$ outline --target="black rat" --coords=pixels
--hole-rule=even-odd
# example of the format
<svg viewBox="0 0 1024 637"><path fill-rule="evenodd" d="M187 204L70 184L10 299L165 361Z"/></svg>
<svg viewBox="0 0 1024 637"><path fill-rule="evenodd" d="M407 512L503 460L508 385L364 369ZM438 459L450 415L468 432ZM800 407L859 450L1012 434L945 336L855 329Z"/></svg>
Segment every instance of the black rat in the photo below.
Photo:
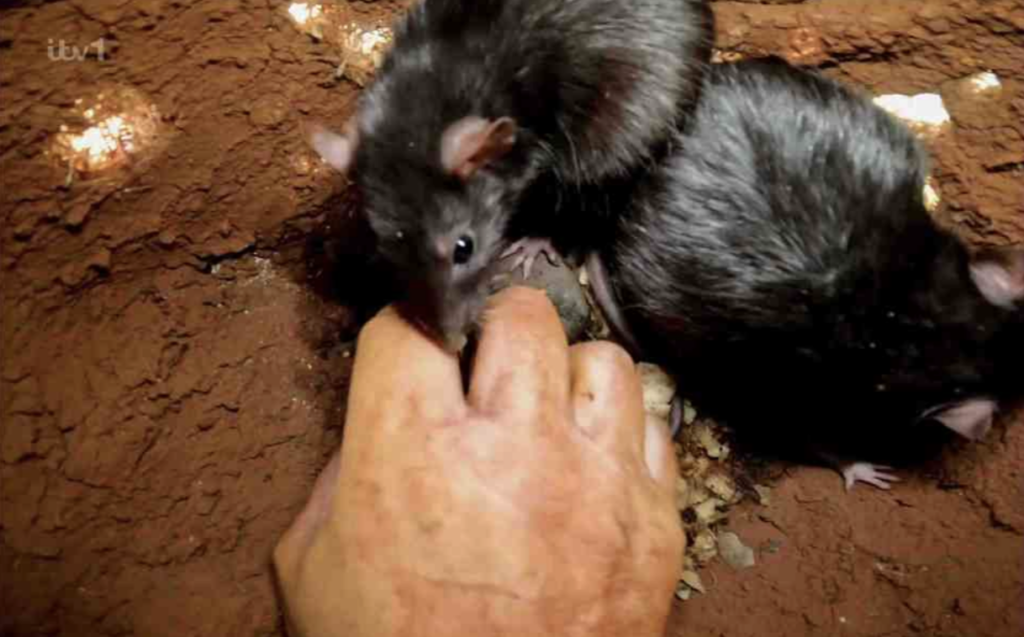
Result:
<svg viewBox="0 0 1024 637"><path fill-rule="evenodd" d="M309 141L327 163L352 176L364 197L366 214L378 240L380 252L406 284L411 317L456 350L481 311L502 257L517 251L526 268L546 243L527 240L511 243L508 228L512 218L525 212L542 217L553 210L535 196L525 203L527 191L538 182L570 191L620 177L651 158L654 149L670 135L694 103L710 56L713 18L706 0L420 0L396 27L394 44L373 82L360 97L355 114L340 133L315 125L308 128Z"/></svg>
<svg viewBox="0 0 1024 637"><path fill-rule="evenodd" d="M811 451L842 471L848 488L859 480L885 489L896 478L889 467L860 462L886 456L897 439L923 441L923 423L940 423L968 439L978 439L989 429L996 411L1024 397L1024 247L989 248L972 253L958 238L932 221L923 201L928 159L910 131L867 98L818 74L796 69L777 59L717 66L708 73L691 129L677 135L671 154L630 192L614 239L587 263L595 294L614 328L634 351L669 368L685 392L744 435L773 439L801 451Z"/></svg>

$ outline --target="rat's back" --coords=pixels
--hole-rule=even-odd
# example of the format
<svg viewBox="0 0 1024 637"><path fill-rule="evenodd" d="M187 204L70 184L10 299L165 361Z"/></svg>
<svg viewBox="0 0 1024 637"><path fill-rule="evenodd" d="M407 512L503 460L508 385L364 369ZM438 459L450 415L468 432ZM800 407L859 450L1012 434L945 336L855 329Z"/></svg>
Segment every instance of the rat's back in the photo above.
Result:
<svg viewBox="0 0 1024 637"><path fill-rule="evenodd" d="M360 129L366 136L412 143L434 154L444 128L469 114L486 118L511 117L518 121L530 161L570 182L594 182L607 176L625 174L667 137L696 101L711 47L712 17L706 0L423 0L414 6L396 29L394 50L387 56L376 81L364 94Z"/></svg>
<svg viewBox="0 0 1024 637"><path fill-rule="evenodd" d="M680 375L682 389L715 415L789 445L788 452L805 445L853 459L891 450L896 436L923 431L913 424L932 419L971 439L983 436L998 408L1022 397L1018 367L1024 344L1024 250L1011 247L970 253L964 245L932 220L923 203L927 158L909 130L865 98L819 75L776 61L722 65L710 72L691 128L676 137L670 156L635 189L615 240L601 255L615 299L605 304L620 331L628 331L645 355ZM846 478L885 485L885 474L843 461Z"/></svg>
<svg viewBox="0 0 1024 637"><path fill-rule="evenodd" d="M678 136L674 153L639 189L632 209L623 222L620 253L631 255L610 265L624 281L659 281L658 293L637 295L626 303L652 320L681 321L680 329L703 331L695 336L722 337L725 325L778 331L810 325L819 307L833 303L856 286L858 294L883 293L876 285L915 252L935 250L938 235L921 202L928 160L910 132L864 98L831 81L778 62L753 62L713 67L691 130ZM622 284L622 295L629 296L630 284Z"/></svg>

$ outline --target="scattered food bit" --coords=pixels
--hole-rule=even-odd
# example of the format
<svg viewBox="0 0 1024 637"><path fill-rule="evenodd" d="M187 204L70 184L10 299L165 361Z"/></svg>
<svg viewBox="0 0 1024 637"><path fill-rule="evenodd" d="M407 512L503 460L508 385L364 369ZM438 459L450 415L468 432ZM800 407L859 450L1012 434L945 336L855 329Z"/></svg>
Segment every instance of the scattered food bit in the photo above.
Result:
<svg viewBox="0 0 1024 637"><path fill-rule="evenodd" d="M718 539L718 549L724 561L735 569L740 569L752 567L756 564L753 549L743 544L737 535L731 532L724 532L719 534Z"/></svg>
<svg viewBox="0 0 1024 637"><path fill-rule="evenodd" d="M702 425L696 428L695 435L697 441L710 458L717 459L723 457L723 446L716 438L710 427Z"/></svg>
<svg viewBox="0 0 1024 637"><path fill-rule="evenodd" d="M997 75L991 72L982 72L969 77L968 80L976 92L984 92L1001 89L1002 84Z"/></svg>
<svg viewBox="0 0 1024 637"><path fill-rule="evenodd" d="M641 362L637 365L637 369L643 389L644 407L647 413L667 420L671 410L671 404L676 391L675 382L663 369L655 365Z"/></svg>
<svg viewBox="0 0 1024 637"><path fill-rule="evenodd" d="M935 184L935 180L929 176L925 182L923 198L925 207L929 212L933 212L937 210L941 202L941 197Z"/></svg>
<svg viewBox="0 0 1024 637"><path fill-rule="evenodd" d="M699 521L709 525L714 523L725 517L719 510L719 506L726 504L717 498L710 498L693 507L693 509Z"/></svg>
<svg viewBox="0 0 1024 637"><path fill-rule="evenodd" d="M743 60L746 56L741 53L733 51L725 51L715 48L712 52L711 62L715 64L728 63L734 63Z"/></svg>
<svg viewBox="0 0 1024 637"><path fill-rule="evenodd" d="M692 571L684 571L680 580L685 586L692 590L702 594L706 592L698 572Z"/></svg>
<svg viewBox="0 0 1024 637"><path fill-rule="evenodd" d="M708 562L718 554L718 542L714 533L708 530L703 530L697 534L692 543L692 555L697 562L703 564Z"/></svg>
<svg viewBox="0 0 1024 637"><path fill-rule="evenodd" d="M65 122L61 124L49 151L63 164L68 166L66 185L70 185L76 173L96 173L125 164L145 150L153 146L160 136L160 116L155 106L134 89L110 88L89 97L76 100Z"/></svg>
<svg viewBox="0 0 1024 637"><path fill-rule="evenodd" d="M318 4L306 3L293 3L288 6L287 13L300 31L339 50L341 54L341 60L336 73L338 77L345 77L360 86L366 86L382 62L393 41L393 34L390 24L378 18L373 18L362 12L353 11L346 1L336 1Z"/></svg>
<svg viewBox="0 0 1024 637"><path fill-rule="evenodd" d="M705 481L707 488L714 494L726 502L732 502L736 497L736 489L731 479L727 476L723 474L714 474Z"/></svg>
<svg viewBox="0 0 1024 637"><path fill-rule="evenodd" d="M701 455L700 457L694 458L690 464L693 468L695 472L704 477L711 465L711 460Z"/></svg>
<svg viewBox="0 0 1024 637"><path fill-rule="evenodd" d="M934 93L926 93L911 96L895 94L877 96L874 101L875 104L901 120L917 133L924 135L933 135L943 131L949 124L951 120L949 113L946 109L942 97Z"/></svg>
<svg viewBox="0 0 1024 637"><path fill-rule="evenodd" d="M721 441L722 431L718 425L707 419L698 420L697 411L689 401L683 400L683 419L686 424L674 446L681 469L676 488L676 504L683 520L689 542L684 557L684 569L676 596L682 600L688 599L692 591L705 592L695 569L711 560L719 554L717 526L727 518L731 507L740 501L742 496L724 463L729 456L729 447ZM676 383L661 367L641 361L637 366L643 388L645 412L648 420L667 427L676 391Z"/></svg>
<svg viewBox="0 0 1024 637"><path fill-rule="evenodd" d="M759 504L763 506L769 506L770 504L771 488L763 485L754 485L753 489L757 495Z"/></svg>
<svg viewBox="0 0 1024 637"><path fill-rule="evenodd" d="M689 400L683 400L683 421L685 425L689 426L693 424L697 416L697 412L696 410Z"/></svg>
<svg viewBox="0 0 1024 637"><path fill-rule="evenodd" d="M292 3L287 10L289 14L296 24L302 27L315 24L322 13L322 6L317 4L312 5L308 3Z"/></svg>
<svg viewBox="0 0 1024 637"><path fill-rule="evenodd" d="M701 480L701 481L691 488L690 496L688 503L688 507L693 508L701 504L711 497L708 491Z"/></svg>
<svg viewBox="0 0 1024 637"><path fill-rule="evenodd" d="M677 508L681 511L689 507L690 501L690 484L683 478L678 476L676 486L676 500Z"/></svg>
<svg viewBox="0 0 1024 637"><path fill-rule="evenodd" d="M360 86L366 85L383 62L384 56L391 46L393 35L389 26L377 24L364 24L357 22L350 22L341 28L342 37L343 59L339 72Z"/></svg>
<svg viewBox="0 0 1024 637"><path fill-rule="evenodd" d="M824 52L824 46L820 32L808 27L802 27L791 31L788 40L788 50L785 55L786 59L795 64L807 64L822 57Z"/></svg>

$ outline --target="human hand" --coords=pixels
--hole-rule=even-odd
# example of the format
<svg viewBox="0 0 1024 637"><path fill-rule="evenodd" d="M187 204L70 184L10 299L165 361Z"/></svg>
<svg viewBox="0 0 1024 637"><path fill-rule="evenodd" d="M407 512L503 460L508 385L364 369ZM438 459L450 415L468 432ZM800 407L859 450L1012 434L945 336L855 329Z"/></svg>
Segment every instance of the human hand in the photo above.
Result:
<svg viewBox="0 0 1024 637"><path fill-rule="evenodd" d="M275 549L274 559L293 637L362 637L467 635L650 636L663 634L682 558L684 539L673 497L677 463L665 427L645 426L640 382L628 354L611 343L586 343L569 348L554 308L542 292L515 287L498 295L487 315L467 396L463 393L458 361L387 309L365 327L359 341L342 448L320 476L309 502Z"/></svg>

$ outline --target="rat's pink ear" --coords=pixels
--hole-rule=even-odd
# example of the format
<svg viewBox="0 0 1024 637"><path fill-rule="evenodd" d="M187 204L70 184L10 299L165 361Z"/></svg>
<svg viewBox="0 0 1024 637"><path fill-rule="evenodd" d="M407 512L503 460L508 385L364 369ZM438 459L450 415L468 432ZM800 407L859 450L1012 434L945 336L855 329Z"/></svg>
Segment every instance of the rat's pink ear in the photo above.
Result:
<svg viewBox="0 0 1024 637"><path fill-rule="evenodd" d="M1017 303L1024 299L1024 247L1010 247L989 248L978 253L972 260L970 270L973 281L984 297L994 305L1008 309L1013 309Z"/></svg>
<svg viewBox="0 0 1024 637"><path fill-rule="evenodd" d="M474 175L476 171L501 158L513 148L516 142L517 125L513 119L504 117L493 121L474 116L469 116L452 123L444 132L441 142L441 162L445 171L465 181Z"/></svg>
<svg viewBox="0 0 1024 637"><path fill-rule="evenodd" d="M310 123L303 126L306 140L325 162L342 173L347 173L353 160L358 143L358 134L353 118L345 125L343 134L335 133L316 123Z"/></svg>
<svg viewBox="0 0 1024 637"><path fill-rule="evenodd" d="M938 411L928 414L928 417L936 420L953 431L967 439L975 441L980 440L992 426L996 409L996 402L986 399L970 399L942 408Z"/></svg>

